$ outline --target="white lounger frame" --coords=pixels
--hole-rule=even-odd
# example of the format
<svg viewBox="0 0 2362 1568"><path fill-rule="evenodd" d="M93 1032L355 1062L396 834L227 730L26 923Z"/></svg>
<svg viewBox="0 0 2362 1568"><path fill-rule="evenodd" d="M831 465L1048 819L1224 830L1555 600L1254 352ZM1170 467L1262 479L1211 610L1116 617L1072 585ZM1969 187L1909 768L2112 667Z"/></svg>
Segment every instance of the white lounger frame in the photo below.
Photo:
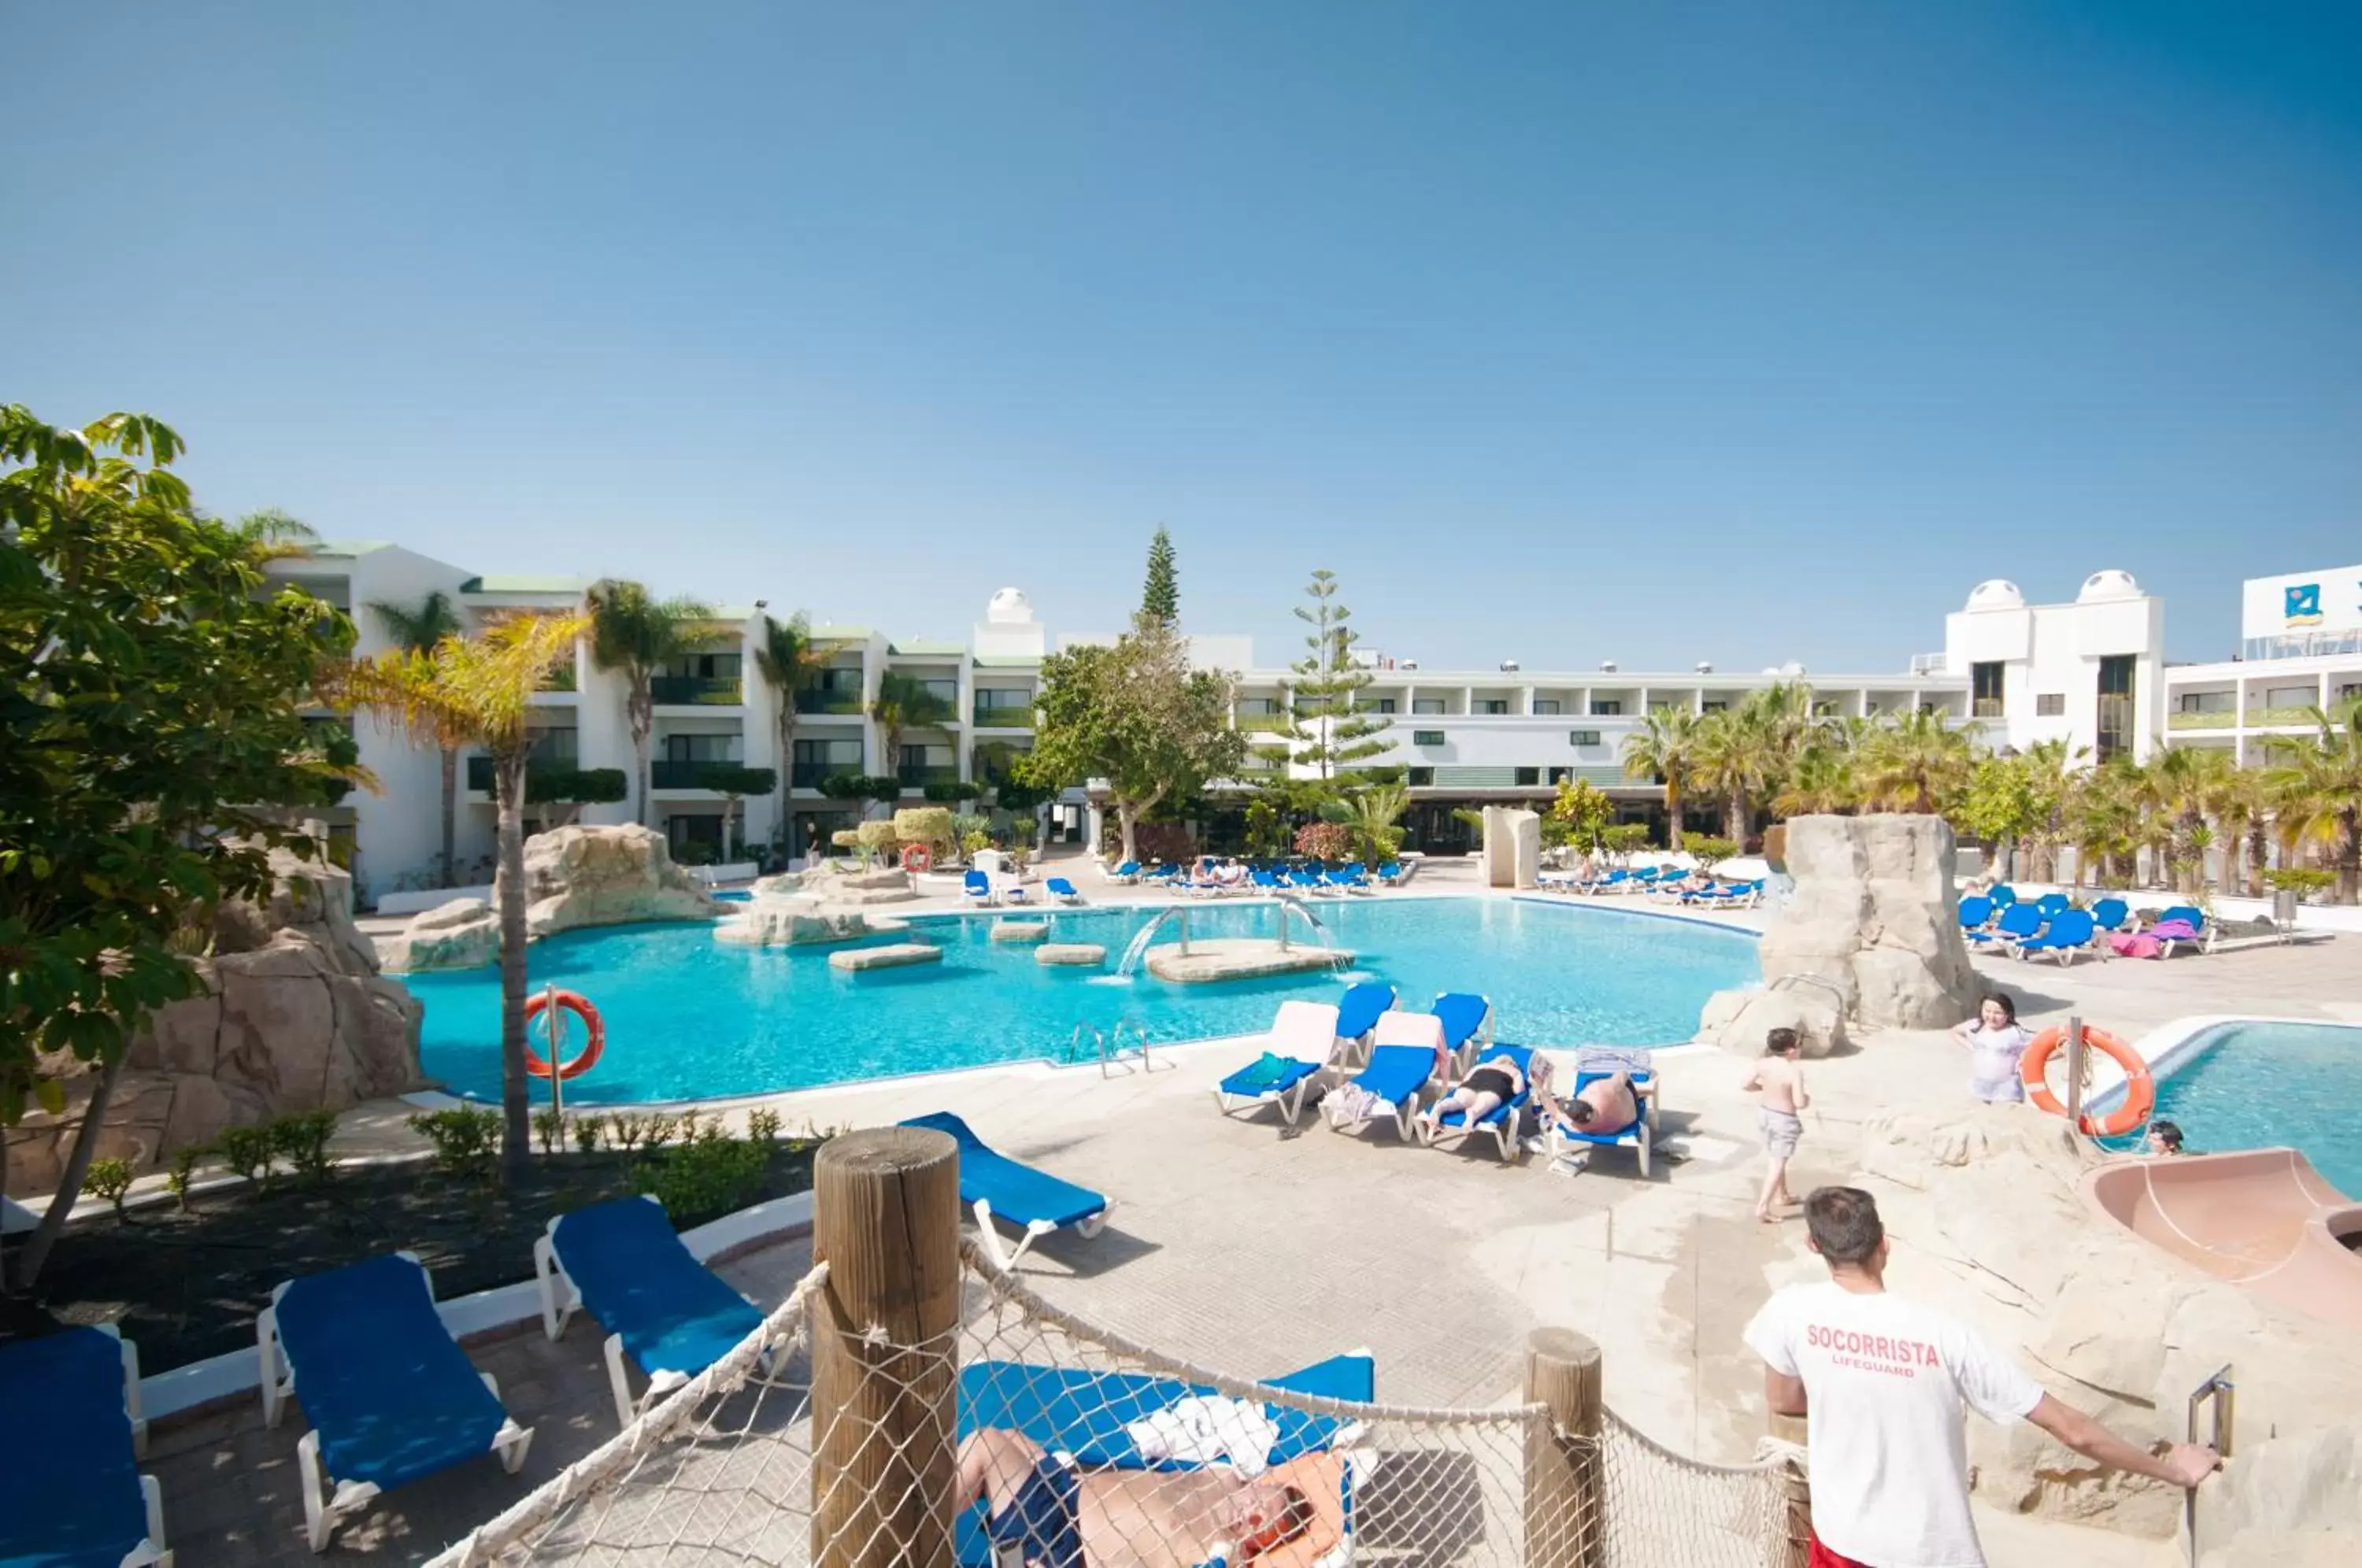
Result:
<svg viewBox="0 0 2362 1568"><path fill-rule="evenodd" d="M1360 1061L1364 1070L1378 1046L1391 1044L1442 1052L1442 1023L1431 1014L1419 1014L1397 1008L1383 1012L1368 1036L1369 1048ZM1418 1118L1429 1100L1429 1091L1440 1091L1440 1085L1433 1073L1388 1113L1365 1115L1348 1122L1332 1118L1328 1121L1332 1132L1352 1132L1373 1122L1393 1125L1398 1138L1407 1143L1416 1140ZM1434 1025L1431 1039L1381 1039L1382 1034L1409 1027L1408 1020L1424 1019ZM1398 1028L1389 1032L1390 1022Z"/></svg>
<svg viewBox="0 0 2362 1568"><path fill-rule="evenodd" d="M1294 999L1282 1002L1271 1028L1264 1036L1267 1050L1302 1061L1308 1059L1308 1048L1319 1043L1320 1065L1286 1090L1269 1089L1249 1096L1226 1093L1218 1083L1212 1091L1219 1110L1225 1115L1252 1110L1268 1103L1278 1106L1287 1127L1297 1125L1313 1088L1332 1077L1340 1058L1340 1047L1345 1045L1335 1033L1337 1005ZM1301 1019L1295 1032L1302 1039L1294 1038L1288 1029L1290 1021Z"/></svg>
<svg viewBox="0 0 2362 1568"><path fill-rule="evenodd" d="M338 1524L379 1496L381 1488L373 1483L334 1480L323 1469L319 1434L316 1430L304 1433L297 1449L308 1545L315 1553L325 1551ZM279 1302L293 1281L284 1281L272 1288L272 1304L257 1316L260 1391L267 1426L276 1429L282 1419L288 1400L297 1394L295 1372L285 1354L275 1320ZM504 1414L504 1421L490 1445L508 1474L517 1474L524 1463L534 1432ZM431 1275L414 1253L402 1249L395 1253L418 1265L430 1304L434 1300ZM500 1393L494 1375L479 1370L478 1375L497 1400Z"/></svg>
<svg viewBox="0 0 2362 1568"><path fill-rule="evenodd" d="M1659 1074L1646 1097L1639 1097L1641 1112L1638 1120L1610 1145L1568 1136L1559 1117L1551 1117L1546 1136L1547 1155L1553 1160L1576 1150L1586 1152L1606 1146L1631 1148L1635 1151L1639 1173L1645 1178L1652 1174L1653 1153L1664 1079Z"/></svg>
<svg viewBox="0 0 2362 1568"><path fill-rule="evenodd" d="M1306 1100L1313 1086L1326 1075L1328 1068L1316 1068L1313 1072L1304 1075L1286 1089L1266 1089L1253 1095L1242 1095L1226 1092L1218 1083L1212 1091L1219 1109L1227 1116L1253 1110L1267 1104L1279 1108L1286 1126L1296 1127L1304 1113Z"/></svg>
<svg viewBox="0 0 2362 1568"><path fill-rule="evenodd" d="M1071 1229L1083 1239L1093 1239L1102 1231L1114 1205L1111 1199L1092 1214L1065 1227L1041 1220L1026 1221L1008 1220L1023 1232L1013 1250L1006 1248L995 1227L996 1215L987 1199L978 1198L970 1206L978 1228L980 1242L994 1263L1004 1271L1014 1266L1037 1240L1062 1229Z"/></svg>
<svg viewBox="0 0 2362 1568"><path fill-rule="evenodd" d="M554 1342L561 1339L574 1314L582 1309L582 1297L555 1252L554 1236L560 1217L553 1217L532 1248L546 1336ZM620 1428L627 1426L642 1411L689 1382L691 1375L676 1370L664 1370L648 1374L648 1386L636 1401L630 1395L626 1352L619 1334L608 1334L602 1349ZM644 1201L659 1203L653 1195L642 1194ZM760 1304L741 1293L742 1297L759 1309ZM763 1354L767 1366L770 1353L767 1348Z"/></svg>

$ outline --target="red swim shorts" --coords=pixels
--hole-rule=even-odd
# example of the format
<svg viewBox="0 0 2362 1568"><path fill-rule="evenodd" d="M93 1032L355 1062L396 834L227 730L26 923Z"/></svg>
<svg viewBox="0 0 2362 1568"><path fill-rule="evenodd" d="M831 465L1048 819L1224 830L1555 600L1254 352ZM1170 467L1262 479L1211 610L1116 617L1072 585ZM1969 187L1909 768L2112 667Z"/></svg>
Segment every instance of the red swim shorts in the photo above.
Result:
<svg viewBox="0 0 2362 1568"><path fill-rule="evenodd" d="M1808 1560L1808 1568L1871 1568L1856 1560L1842 1555L1829 1549L1815 1535L1811 1540Z"/></svg>

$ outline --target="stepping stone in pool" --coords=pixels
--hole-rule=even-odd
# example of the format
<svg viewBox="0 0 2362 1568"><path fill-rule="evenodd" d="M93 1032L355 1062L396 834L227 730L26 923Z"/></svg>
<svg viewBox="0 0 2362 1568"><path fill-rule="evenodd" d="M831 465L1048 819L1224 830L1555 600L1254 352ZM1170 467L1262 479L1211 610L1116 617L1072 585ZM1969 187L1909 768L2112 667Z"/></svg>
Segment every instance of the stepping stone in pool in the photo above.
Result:
<svg viewBox="0 0 2362 1568"><path fill-rule="evenodd" d="M837 952L829 955L828 961L832 968L846 972L918 965L942 961L943 948L924 944L907 943Z"/></svg>
<svg viewBox="0 0 2362 1568"><path fill-rule="evenodd" d="M1049 922L1031 921L1000 921L990 927L989 941L999 944L1044 943L1049 933Z"/></svg>
<svg viewBox="0 0 2362 1568"><path fill-rule="evenodd" d="M1035 962L1043 966L1098 966L1105 962L1106 948L1101 944L1043 943L1035 951Z"/></svg>

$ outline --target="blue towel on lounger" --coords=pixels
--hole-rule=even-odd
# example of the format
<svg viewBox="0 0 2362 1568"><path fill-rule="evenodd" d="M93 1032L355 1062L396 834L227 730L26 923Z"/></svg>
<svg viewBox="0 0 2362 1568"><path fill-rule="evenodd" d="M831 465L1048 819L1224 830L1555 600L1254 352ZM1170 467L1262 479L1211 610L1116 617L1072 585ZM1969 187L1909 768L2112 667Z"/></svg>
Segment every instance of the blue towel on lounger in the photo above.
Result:
<svg viewBox="0 0 2362 1568"><path fill-rule="evenodd" d="M762 1325L762 1313L688 1252L660 1204L637 1197L612 1200L563 1215L553 1232L552 1247L588 1309L623 1345L645 1373L701 1374Z"/></svg>
<svg viewBox="0 0 2362 1568"><path fill-rule="evenodd" d="M0 1389L30 1427L20 1428L0 1469L0 1562L54 1568L114 1568L148 1537L146 1508L125 1401L125 1373L121 1342L96 1329L83 1327L0 1345Z"/></svg>

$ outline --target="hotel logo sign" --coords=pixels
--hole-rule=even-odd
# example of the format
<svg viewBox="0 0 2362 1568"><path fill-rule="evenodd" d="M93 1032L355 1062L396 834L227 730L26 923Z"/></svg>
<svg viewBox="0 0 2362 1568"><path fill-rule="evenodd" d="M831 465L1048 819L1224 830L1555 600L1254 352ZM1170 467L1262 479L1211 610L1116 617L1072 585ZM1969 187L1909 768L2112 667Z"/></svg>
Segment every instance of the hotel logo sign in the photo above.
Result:
<svg viewBox="0 0 2362 1568"><path fill-rule="evenodd" d="M2290 627L2318 625L2323 618L2321 607L2322 587L2317 583L2287 586L2284 591L2284 622Z"/></svg>

